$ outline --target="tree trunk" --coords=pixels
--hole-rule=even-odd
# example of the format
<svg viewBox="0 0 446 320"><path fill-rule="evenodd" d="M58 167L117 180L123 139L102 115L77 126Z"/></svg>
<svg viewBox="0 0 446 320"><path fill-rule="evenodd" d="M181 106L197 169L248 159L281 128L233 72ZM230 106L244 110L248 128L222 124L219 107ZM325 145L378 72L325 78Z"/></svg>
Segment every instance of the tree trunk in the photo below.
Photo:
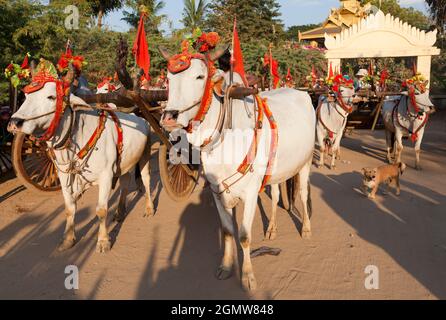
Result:
<svg viewBox="0 0 446 320"><path fill-rule="evenodd" d="M104 13L102 8L101 8L98 13L98 21L97 25L100 30L102 27L102 21L103 15Z"/></svg>

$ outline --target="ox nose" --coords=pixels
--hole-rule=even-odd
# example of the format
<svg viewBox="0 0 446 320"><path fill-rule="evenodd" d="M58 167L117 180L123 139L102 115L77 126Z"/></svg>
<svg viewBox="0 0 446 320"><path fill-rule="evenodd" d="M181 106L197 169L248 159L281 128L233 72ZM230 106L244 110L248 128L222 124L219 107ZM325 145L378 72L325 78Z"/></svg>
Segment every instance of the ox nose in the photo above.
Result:
<svg viewBox="0 0 446 320"><path fill-rule="evenodd" d="M24 122L24 119L16 118L11 118L8 124L7 130L10 132L14 132L20 129L22 126Z"/></svg>

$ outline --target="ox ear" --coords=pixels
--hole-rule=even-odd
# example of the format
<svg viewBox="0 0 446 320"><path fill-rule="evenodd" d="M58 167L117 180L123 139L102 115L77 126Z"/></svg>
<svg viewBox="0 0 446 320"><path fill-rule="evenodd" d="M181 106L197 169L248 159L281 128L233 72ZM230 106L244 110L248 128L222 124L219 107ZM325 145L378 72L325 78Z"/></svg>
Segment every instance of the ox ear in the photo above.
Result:
<svg viewBox="0 0 446 320"><path fill-rule="evenodd" d="M219 59L229 48L229 45L225 45L217 49L210 53L209 54L208 56L211 61L215 61Z"/></svg>
<svg viewBox="0 0 446 320"><path fill-rule="evenodd" d="M79 97L76 96L72 94L70 96L70 104L73 106L81 106L90 107L84 100Z"/></svg>
<svg viewBox="0 0 446 320"><path fill-rule="evenodd" d="M158 49L160 53L164 58L164 59L168 60L170 59L172 55L171 54L167 49L162 46L159 46Z"/></svg>

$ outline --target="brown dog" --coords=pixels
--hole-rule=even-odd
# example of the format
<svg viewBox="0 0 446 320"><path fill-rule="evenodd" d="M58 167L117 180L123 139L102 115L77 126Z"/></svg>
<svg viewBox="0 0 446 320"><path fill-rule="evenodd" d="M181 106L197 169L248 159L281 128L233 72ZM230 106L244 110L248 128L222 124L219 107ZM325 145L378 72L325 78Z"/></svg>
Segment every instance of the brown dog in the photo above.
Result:
<svg viewBox="0 0 446 320"><path fill-rule="evenodd" d="M388 192L390 184L394 183L396 190L396 195L400 195L400 175L402 175L406 167L405 163L397 163L392 165L384 165L377 168L363 168L363 192L371 199L375 199L375 196L380 184L385 183L387 187L386 189L386 193Z"/></svg>

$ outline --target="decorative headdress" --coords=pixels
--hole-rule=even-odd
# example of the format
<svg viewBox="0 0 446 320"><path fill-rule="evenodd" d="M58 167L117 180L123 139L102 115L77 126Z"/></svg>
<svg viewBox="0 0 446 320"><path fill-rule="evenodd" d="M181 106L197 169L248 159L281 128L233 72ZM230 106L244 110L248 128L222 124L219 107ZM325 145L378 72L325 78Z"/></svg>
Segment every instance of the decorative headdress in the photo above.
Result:
<svg viewBox="0 0 446 320"><path fill-rule="evenodd" d="M32 77L31 83L25 87L22 92L29 93L35 92L43 88L44 85L48 82L56 82L58 79L58 74L56 69L54 65L50 62L46 60L41 59L39 64L38 64L34 73Z"/></svg>
<svg viewBox="0 0 446 320"><path fill-rule="evenodd" d="M205 60L205 55L211 50L215 49L218 44L220 40L220 36L215 32L203 33L198 27L190 37L186 39L182 42L181 47L182 53L175 55L169 59L168 64L168 71L174 74L182 72L190 67L191 62L192 58Z"/></svg>
<svg viewBox="0 0 446 320"><path fill-rule="evenodd" d="M347 75L343 75L339 74L333 77L328 77L326 80L326 85L334 92L339 92L340 88L340 87L344 87L353 88L353 80Z"/></svg>
<svg viewBox="0 0 446 320"><path fill-rule="evenodd" d="M67 72L69 68L70 62L76 72L76 73L80 73L82 69L87 63L84 58L83 56L73 56L71 52L67 52L67 53L61 55L59 60L57 64L57 70L62 74Z"/></svg>
<svg viewBox="0 0 446 320"><path fill-rule="evenodd" d="M402 84L402 88L409 91L413 90L415 91L416 90L421 93L424 93L427 89L428 80L420 73L418 72L412 78L404 80Z"/></svg>
<svg viewBox="0 0 446 320"><path fill-rule="evenodd" d="M12 85L16 88L21 82L30 78L30 68L28 62L30 55L31 54L27 53L21 65L11 62L6 68L4 72L6 78L10 80Z"/></svg>
<svg viewBox="0 0 446 320"><path fill-rule="evenodd" d="M116 89L115 85L112 82L113 78L111 77L104 77L100 83L97 86L98 89L103 87L107 85L108 85L108 88L109 92L115 91Z"/></svg>

